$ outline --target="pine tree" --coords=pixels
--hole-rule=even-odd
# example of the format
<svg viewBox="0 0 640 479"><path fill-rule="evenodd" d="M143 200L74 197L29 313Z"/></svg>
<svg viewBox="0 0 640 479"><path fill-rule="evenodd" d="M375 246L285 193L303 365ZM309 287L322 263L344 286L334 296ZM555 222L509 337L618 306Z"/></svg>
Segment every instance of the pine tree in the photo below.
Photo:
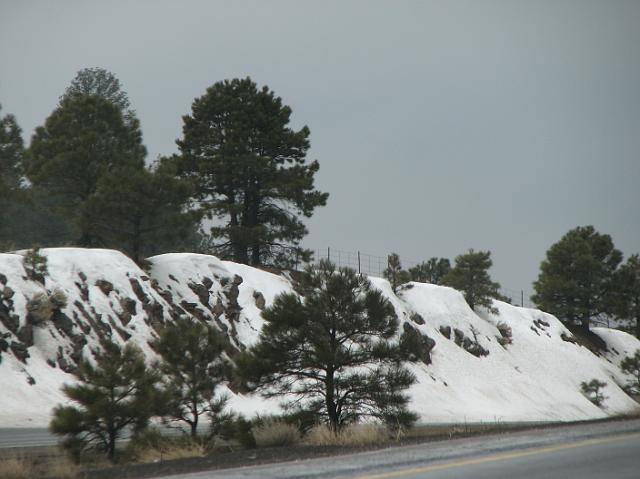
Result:
<svg viewBox="0 0 640 479"><path fill-rule="evenodd" d="M434 284L438 285L441 284L442 280L451 269L450 261L446 258L440 258L432 257L427 262L423 262L413 267L408 270L410 277L412 281Z"/></svg>
<svg viewBox="0 0 640 479"><path fill-rule="evenodd" d="M399 363L400 354L398 346L388 343L398 329L398 321L392 306L378 290L373 289L367 279L346 268L338 269L328 261L323 261L307 270L300 286L304 299L292 293L281 294L263 314L265 323L258 342L247 355L237 360L241 373L267 397L287 396L296 398L290 403L324 417L335 433L342 426L365 416L375 417L393 425L410 425L417 417L407 409L408 397L403 393L415 380L414 376Z"/></svg>
<svg viewBox="0 0 640 479"><path fill-rule="evenodd" d="M99 67L85 68L77 72L75 77L60 99L60 105L64 100L74 96L97 96L106 100L118 108L121 112L127 123L132 122L135 117L135 113L131 108L130 102L127 93L122 88L121 82L113 73Z"/></svg>
<svg viewBox="0 0 640 479"><path fill-rule="evenodd" d="M640 396L640 349L635 352L633 356L626 357L620 364L622 371L628 374L632 377L627 383L625 390L629 393L635 396Z"/></svg>
<svg viewBox="0 0 640 479"><path fill-rule="evenodd" d="M117 441L121 438L125 430L132 428L134 433L145 428L150 418L155 415L161 403L162 397L157 388L159 377L146 366L142 352L130 342L122 349L114 343L105 340L102 352L95 355L96 365L86 360L80 363L77 375L79 383L75 385L66 384L63 388L63 392L75 405L59 405L55 407L50 425L51 432L65 437L64 446L78 454L92 447L105 453L112 461L115 455Z"/></svg>
<svg viewBox="0 0 640 479"><path fill-rule="evenodd" d="M466 301L472 310L479 306L486 308L490 311L495 313L496 309L492 307L493 299L503 300L503 296L499 293L500 283L493 282L488 272L492 265L491 255L490 251L483 252L470 249L468 253L460 255L455 258L455 265L442 280L442 284L455 288L463 293Z"/></svg>
<svg viewBox="0 0 640 479"><path fill-rule="evenodd" d="M60 218L47 212L47 206L44 196L35 189L23 181L24 174L23 165L25 151L20 128L14 116L10 115L0 116L0 251L7 250L27 249L36 244L47 246L58 244L64 244L69 237L66 226Z"/></svg>
<svg viewBox="0 0 640 479"><path fill-rule="evenodd" d="M531 298L539 308L554 315L567 324L579 323L588 332L591 319L602 317L613 316L617 307L613 300L616 296L615 272L622 259L622 253L616 249L610 236L598 233L592 225L570 230L556 243L551 246L546 254L546 258L541 264L539 277L534 283L535 295Z"/></svg>
<svg viewBox="0 0 640 479"><path fill-rule="evenodd" d="M388 258L387 268L383 272L383 276L390 282L393 292L396 293L398 286L407 282L410 280L410 276L408 272L403 270L399 256L397 253L392 253Z"/></svg>
<svg viewBox="0 0 640 479"><path fill-rule="evenodd" d="M614 309L617 317L630 323L629 329L638 338L640 338L640 255L634 254L628 258L626 262L616 271L613 281L614 285L613 287Z"/></svg>
<svg viewBox="0 0 640 479"><path fill-rule="evenodd" d="M211 326L185 318L179 319L162 331L160 337L155 343L155 349L162 358L161 369L165 377L165 385L168 395L167 414L171 419L188 424L192 437L196 437L200 416L219 412L227 401L224 396L216 396L216 389L229 375L229 367L222 358L226 342L219 332Z"/></svg>
<svg viewBox="0 0 640 479"><path fill-rule="evenodd" d="M189 235L199 220L194 214L185 212L192 189L189 183L176 177L171 169L159 164L154 170L134 167L120 168L104 174L98 181L95 192L86 202L83 216L84 226L99 246L121 250L139 264L148 256L175 249L182 239Z"/></svg>
<svg viewBox="0 0 640 479"><path fill-rule="evenodd" d="M72 222L78 231L78 245L91 246L100 242L91 233L86 215L86 204L96 191L98 183L105 174L117 168L143 169L146 151L143 145L137 120L133 119L131 124L126 124L119 108L103 98L96 96L73 95L62 99L59 107L47 118L45 125L36 129L25 163L28 178L37 187L47 192L56 202L60 211Z"/></svg>
<svg viewBox="0 0 640 479"><path fill-rule="evenodd" d="M21 134L21 129L13 115L8 114L4 116L0 116L0 199L9 197L14 192L20 188L22 173L21 169L24 150L24 145ZM0 114L2 108L0 104Z"/></svg>
<svg viewBox="0 0 640 479"><path fill-rule="evenodd" d="M211 228L216 254L242 263L258 265L267 263L280 253L299 252L298 244L308 232L300 217L310 217L316 207L325 205L328 195L314 189L314 176L319 168L318 161L306 163L306 154L309 148L309 130L306 126L297 132L288 127L291 109L266 86L259 90L254 82L247 78L214 83L204 95L193 102L191 115L183 117L183 138L177 142L180 149L180 174L193 180L197 188L194 197L202 211L211 219L215 219L215 225Z"/></svg>

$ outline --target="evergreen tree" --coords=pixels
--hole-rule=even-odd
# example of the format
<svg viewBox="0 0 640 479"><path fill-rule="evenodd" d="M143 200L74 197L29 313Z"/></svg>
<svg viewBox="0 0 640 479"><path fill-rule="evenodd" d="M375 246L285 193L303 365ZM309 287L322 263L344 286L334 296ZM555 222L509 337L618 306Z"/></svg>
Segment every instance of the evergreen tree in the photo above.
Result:
<svg viewBox="0 0 640 479"><path fill-rule="evenodd" d="M157 388L159 377L146 366L142 352L130 342L122 350L114 343L107 341L103 343L104 351L95 355L96 366L85 360L80 363L77 375L79 384L63 386L63 392L75 405L59 405L54 409L50 429L52 433L66 437L63 445L78 454L87 449L93 447L104 453L113 461L117 441L127 429L132 428L134 433L145 428L150 418L155 415L162 397Z"/></svg>
<svg viewBox="0 0 640 479"><path fill-rule="evenodd" d="M615 313L620 319L629 321L630 325L629 330L640 339L640 255L634 254L628 258L626 262L619 268L615 275L614 282Z"/></svg>
<svg viewBox="0 0 640 479"><path fill-rule="evenodd" d="M148 256L175 249L178 244L192 232L194 225L199 220L195 215L184 212L192 190L190 183L175 177L171 169L160 164L155 170L133 167L117 169L103 175L97 183L95 192L86 202L84 213L86 228L100 246L121 250L139 264Z"/></svg>
<svg viewBox="0 0 640 479"><path fill-rule="evenodd" d="M383 272L383 276L390 282L393 292L396 293L398 286L407 282L410 280L410 276L408 272L403 270L399 256L397 253L393 253L388 256L388 263L387 267Z"/></svg>
<svg viewBox="0 0 640 479"><path fill-rule="evenodd" d="M179 319L163 330L159 338L155 343L155 349L162 358L161 370L165 376L168 396L167 413L170 418L189 425L192 438L196 437L200 417L214 412L219 413L226 401L226 397L216 397L216 389L228 375L228 366L222 359L226 342L219 332L213 327L187 318Z"/></svg>
<svg viewBox="0 0 640 479"><path fill-rule="evenodd" d="M19 125L13 115L0 116L0 250L12 250L29 248L36 244L47 246L64 243L68 237L66 226L60 218L47 212L45 197L35 189L26 184L23 179L24 146Z"/></svg>
<svg viewBox="0 0 640 479"><path fill-rule="evenodd" d="M427 262L423 262L408 270L410 277L412 281L434 284L438 285L441 284L442 280L451 269L450 261L446 258L440 258L432 257Z"/></svg>
<svg viewBox="0 0 640 479"><path fill-rule="evenodd" d="M628 374L632 377L626 384L625 389L629 394L636 396L640 396L640 349L635 352L633 356L626 357L620 364L622 371Z"/></svg>
<svg viewBox="0 0 640 479"><path fill-rule="evenodd" d="M97 96L106 100L118 108L127 122L132 121L135 117L135 113L130 107L130 102L127 93L123 91L119 79L112 73L100 67L86 68L79 71L63 95L60 99L60 105L66 99L76 95L85 96Z"/></svg>
<svg viewBox="0 0 640 479"><path fill-rule="evenodd" d="M579 323L585 330L589 330L590 321L594 318L612 316L617 308L614 298L620 298L616 293L615 272L622 259L622 253L616 249L609 235L598 233L591 225L570 230L556 243L551 246L546 254L546 258L541 264L539 277L534 283L535 295L531 298L539 308L554 315L567 324Z"/></svg>
<svg viewBox="0 0 640 479"><path fill-rule="evenodd" d="M270 262L279 253L294 251L308 231L298 216L310 217L316 207L325 205L328 195L314 189L314 176L320 167L317 161L306 163L306 154L309 148L309 130L306 126L296 132L288 126L292 110L266 86L259 90L254 82L248 78L214 83L204 95L193 102L191 115L183 117L183 138L177 142L180 149L180 174L193 180L196 187L194 198L207 216L216 220L211 230L217 254L242 263L258 265ZM307 258L310 252L302 251Z"/></svg>
<svg viewBox="0 0 640 479"><path fill-rule="evenodd" d="M28 178L37 187L45 191L54 198L61 212L72 221L78 232L80 246L91 246L100 242L92 234L86 212L87 201L95 194L99 180L107 173L117 168L143 169L145 152L137 120L133 119L131 124L126 124L119 108L103 98L96 96L73 95L62 99L59 107L47 118L45 125L36 129L25 163Z"/></svg>
<svg viewBox="0 0 640 479"><path fill-rule="evenodd" d="M307 270L300 286L304 299L292 293L281 294L263 314L265 321L259 341L247 355L238 360L238 366L246 378L266 396L295 396L291 404L325 417L334 433L343 425L355 421L362 416L375 417L394 425L410 425L417 417L407 410L408 397L402 392L415 382L415 377L399 363L399 347L388 343L398 329L398 321L392 306L379 291L372 288L368 280L347 268L338 268L324 259L320 264Z"/></svg>
<svg viewBox="0 0 640 479"><path fill-rule="evenodd" d="M24 145L21 134L21 129L13 115L8 114L4 116L0 116L0 199L9 197L14 192L20 188L22 173L21 169L24 152ZM0 114L2 108L0 104Z"/></svg>
<svg viewBox="0 0 640 479"><path fill-rule="evenodd" d="M492 299L504 300L499 292L500 284L496 282L493 282L488 272L492 265L491 255L490 251L483 252L470 249L466 254L458 255L455 259L455 265L442 280L442 284L448 286L452 287L462 292L468 305L473 309L479 306L487 308L490 312L497 312L492 306Z"/></svg>

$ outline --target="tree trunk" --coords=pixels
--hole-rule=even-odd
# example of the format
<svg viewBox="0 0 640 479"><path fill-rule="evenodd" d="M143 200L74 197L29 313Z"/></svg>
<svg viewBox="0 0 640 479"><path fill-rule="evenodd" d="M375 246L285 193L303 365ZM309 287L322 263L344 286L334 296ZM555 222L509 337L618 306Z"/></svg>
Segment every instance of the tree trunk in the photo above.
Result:
<svg viewBox="0 0 640 479"><path fill-rule="evenodd" d="M329 418L329 425L332 432L333 432L336 436L338 432L339 420L337 413L337 407L335 403L334 378L333 370L327 371L327 376L325 380L325 404L327 409L327 413Z"/></svg>

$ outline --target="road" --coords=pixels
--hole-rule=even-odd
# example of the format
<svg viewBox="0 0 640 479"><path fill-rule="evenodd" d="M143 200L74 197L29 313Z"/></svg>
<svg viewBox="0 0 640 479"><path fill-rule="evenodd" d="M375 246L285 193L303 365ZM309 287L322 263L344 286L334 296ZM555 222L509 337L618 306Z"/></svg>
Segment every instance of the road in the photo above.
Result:
<svg viewBox="0 0 640 479"><path fill-rule="evenodd" d="M413 446L391 448L365 453L302 461L169 476L164 479L295 479L299 478L346 479L457 479L461 478L478 479L516 478L537 479L609 479L637 479L640 475L640 419L613 422L577 425L557 428L518 432L427 443Z"/></svg>

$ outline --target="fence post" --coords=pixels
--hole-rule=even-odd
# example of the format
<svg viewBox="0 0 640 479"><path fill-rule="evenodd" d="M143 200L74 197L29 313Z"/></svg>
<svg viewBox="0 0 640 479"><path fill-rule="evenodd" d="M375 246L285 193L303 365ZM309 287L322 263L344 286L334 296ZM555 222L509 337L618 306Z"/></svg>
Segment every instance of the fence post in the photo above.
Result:
<svg viewBox="0 0 640 479"><path fill-rule="evenodd" d="M524 307L524 294L522 289L521 292L521 307Z"/></svg>
<svg viewBox="0 0 640 479"><path fill-rule="evenodd" d="M327 247L327 259L330 263L330 247Z"/></svg>
<svg viewBox="0 0 640 479"><path fill-rule="evenodd" d="M360 255L360 251L357 252L358 266L358 274L361 275L361 264Z"/></svg>

